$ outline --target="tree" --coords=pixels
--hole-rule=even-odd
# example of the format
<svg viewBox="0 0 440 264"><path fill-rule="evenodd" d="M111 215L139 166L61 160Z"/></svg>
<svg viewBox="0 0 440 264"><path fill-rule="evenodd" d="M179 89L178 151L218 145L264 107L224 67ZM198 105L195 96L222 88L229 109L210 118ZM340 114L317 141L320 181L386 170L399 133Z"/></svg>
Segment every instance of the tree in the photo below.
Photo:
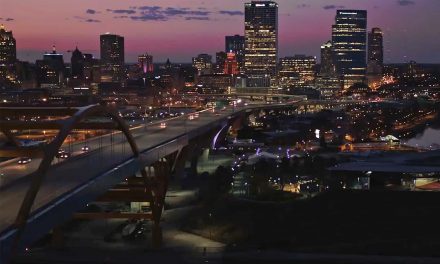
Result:
<svg viewBox="0 0 440 264"><path fill-rule="evenodd" d="M232 171L223 166L219 166L213 174L205 176L206 180L204 187L202 187L202 192L209 202L210 201L215 200L228 192L231 186L233 179Z"/></svg>

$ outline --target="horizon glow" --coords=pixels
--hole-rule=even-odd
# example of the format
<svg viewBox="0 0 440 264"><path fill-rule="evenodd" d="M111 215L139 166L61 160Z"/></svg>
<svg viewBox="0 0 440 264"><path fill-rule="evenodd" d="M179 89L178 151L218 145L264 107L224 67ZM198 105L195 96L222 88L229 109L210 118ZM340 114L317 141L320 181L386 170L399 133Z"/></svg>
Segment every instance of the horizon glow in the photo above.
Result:
<svg viewBox="0 0 440 264"><path fill-rule="evenodd" d="M50 51L53 44L57 46L57 51L64 54L64 61L70 61L70 55L67 51L72 50L77 46L83 52L90 53L99 58L99 35L106 32L111 32L125 37L125 46L126 62L136 62L137 55L147 52L153 55L155 62L161 62L170 57L171 62L190 62L192 57L200 53L214 54L224 49L224 39L226 35L243 34L244 29L243 20L244 3L251 1L226 0L222 1L208 0L132 0L128 1L106 0L89 1L85 0L72 1L48 0L0 0L0 23L5 25L7 30L12 30L17 42L17 54L19 59L32 62L41 58L44 51ZM368 11L368 28L381 27L384 33L385 63L398 63L414 60L420 63L440 63L440 28L435 26L437 22L437 12L440 8L440 0L429 0L403 1L403 4L397 0L335 0L330 2L326 0L279 0L279 46L279 57L303 54L319 57L321 45L331 38L331 26L337 9L364 9Z"/></svg>

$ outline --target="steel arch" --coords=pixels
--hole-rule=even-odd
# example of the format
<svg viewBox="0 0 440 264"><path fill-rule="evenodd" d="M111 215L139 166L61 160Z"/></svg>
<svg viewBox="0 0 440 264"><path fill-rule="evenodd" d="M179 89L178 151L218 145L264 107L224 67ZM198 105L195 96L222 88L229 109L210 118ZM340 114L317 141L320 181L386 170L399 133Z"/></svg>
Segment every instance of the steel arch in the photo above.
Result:
<svg viewBox="0 0 440 264"><path fill-rule="evenodd" d="M135 158L139 158L139 150L132 136L128 127L120 116L114 111L109 108L99 104L95 104L79 108L72 116L64 120L63 121L62 126L54 140L45 146L45 154L36 171L30 174L31 180L30 186L24 198L18 213L14 224L17 229L17 233L15 238L14 249L18 250L20 239L26 225L27 220L29 216L36 197L43 182L46 174L50 167L52 162L62 145L64 141L75 127L79 123L85 118L97 114L101 114L109 116L117 123L119 129L125 136L131 148ZM144 177L146 177L146 171L142 167L141 172Z"/></svg>

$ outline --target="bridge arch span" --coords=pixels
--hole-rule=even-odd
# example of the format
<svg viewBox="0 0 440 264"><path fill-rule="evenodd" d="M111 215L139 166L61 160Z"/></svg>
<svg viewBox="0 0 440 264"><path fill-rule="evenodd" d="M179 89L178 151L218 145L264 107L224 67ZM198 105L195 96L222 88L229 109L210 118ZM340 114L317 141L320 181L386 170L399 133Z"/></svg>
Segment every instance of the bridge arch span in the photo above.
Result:
<svg viewBox="0 0 440 264"><path fill-rule="evenodd" d="M24 198L18 213L14 224L17 229L14 248L18 250L21 235L23 232L30 214L37 195L54 158L55 158L64 141L80 122L84 120L85 118L99 114L110 117L117 125L117 129L123 133L127 140L136 159L139 158L140 153L135 141L123 119L118 114L118 113L106 106L98 104L88 105L90 106L81 107L70 117L62 121L62 125L55 138L48 144L44 147L44 155L36 171L30 174L31 180L30 186ZM144 167L141 171L142 175L146 175Z"/></svg>

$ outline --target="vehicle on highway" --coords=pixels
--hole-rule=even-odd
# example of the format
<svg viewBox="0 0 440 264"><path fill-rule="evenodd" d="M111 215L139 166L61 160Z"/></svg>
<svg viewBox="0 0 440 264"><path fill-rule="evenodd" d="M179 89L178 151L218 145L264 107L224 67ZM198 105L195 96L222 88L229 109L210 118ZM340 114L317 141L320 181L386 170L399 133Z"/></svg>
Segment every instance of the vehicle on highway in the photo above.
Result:
<svg viewBox="0 0 440 264"><path fill-rule="evenodd" d="M160 128L166 128L166 124L167 123L164 122L160 123Z"/></svg>
<svg viewBox="0 0 440 264"><path fill-rule="evenodd" d="M64 153L61 153L59 157L62 159L66 159L70 157L70 153L66 152L62 152Z"/></svg>
<svg viewBox="0 0 440 264"><path fill-rule="evenodd" d="M63 150L65 149L59 149L56 156L57 158L61 158L61 155L65 153L66 151Z"/></svg>
<svg viewBox="0 0 440 264"><path fill-rule="evenodd" d="M32 160L31 158L27 157L22 157L18 160L18 164L19 164L21 165L30 163Z"/></svg>
<svg viewBox="0 0 440 264"><path fill-rule="evenodd" d="M89 146L84 146L80 149L84 152L88 152L90 150Z"/></svg>

